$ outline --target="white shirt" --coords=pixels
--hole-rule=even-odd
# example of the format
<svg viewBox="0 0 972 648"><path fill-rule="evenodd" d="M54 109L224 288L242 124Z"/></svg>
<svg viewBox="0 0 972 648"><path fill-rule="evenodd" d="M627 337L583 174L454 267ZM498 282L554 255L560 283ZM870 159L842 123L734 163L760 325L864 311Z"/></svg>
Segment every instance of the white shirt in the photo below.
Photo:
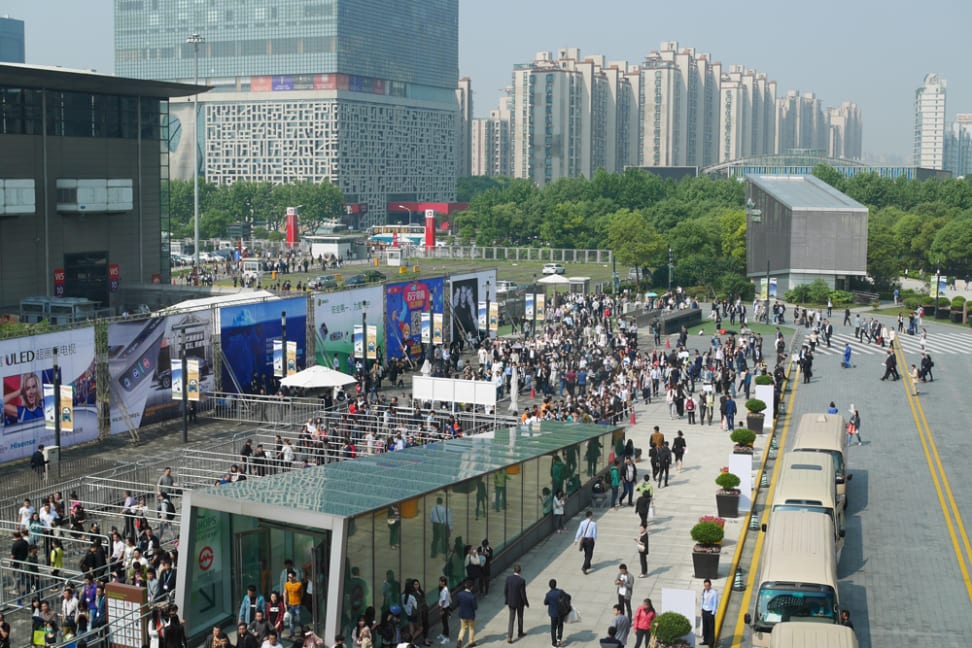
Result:
<svg viewBox="0 0 972 648"><path fill-rule="evenodd" d="M54 523L58 518L57 513L49 508L42 508L40 514L40 519L44 525L46 529L51 529Z"/></svg>
<svg viewBox="0 0 972 648"><path fill-rule="evenodd" d="M703 589L701 600L701 609L704 611L710 612L714 614L718 608L719 602L718 594L715 589L711 588L707 590Z"/></svg>
<svg viewBox="0 0 972 648"><path fill-rule="evenodd" d="M22 506L18 512L20 520L20 527L25 527L29 526L30 521L33 514L36 510L31 506Z"/></svg>

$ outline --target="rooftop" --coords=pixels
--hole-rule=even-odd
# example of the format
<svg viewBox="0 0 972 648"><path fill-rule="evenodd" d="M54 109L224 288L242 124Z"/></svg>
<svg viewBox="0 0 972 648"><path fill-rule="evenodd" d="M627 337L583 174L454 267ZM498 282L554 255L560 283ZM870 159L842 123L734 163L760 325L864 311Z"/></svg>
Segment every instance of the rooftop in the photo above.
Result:
<svg viewBox="0 0 972 648"><path fill-rule="evenodd" d="M150 97L165 99L172 97L182 97L206 92L211 88L207 86L157 81L133 79L98 73L92 70L83 70L52 66L4 63L0 65L0 86L59 90L97 94L108 94Z"/></svg>
<svg viewBox="0 0 972 648"><path fill-rule="evenodd" d="M206 508L221 510L218 499L226 499L226 510L234 510L243 501L341 517L351 517L368 511L381 510L394 503L453 486L461 482L484 476L496 470L558 451L563 448L624 428L613 426L543 421L538 429L519 426L498 430L494 433L453 439L428 445L297 470L196 491L205 493Z"/></svg>
<svg viewBox="0 0 972 648"><path fill-rule="evenodd" d="M867 207L813 176L797 176L747 175L746 179L784 205L793 210L838 211L867 211Z"/></svg>

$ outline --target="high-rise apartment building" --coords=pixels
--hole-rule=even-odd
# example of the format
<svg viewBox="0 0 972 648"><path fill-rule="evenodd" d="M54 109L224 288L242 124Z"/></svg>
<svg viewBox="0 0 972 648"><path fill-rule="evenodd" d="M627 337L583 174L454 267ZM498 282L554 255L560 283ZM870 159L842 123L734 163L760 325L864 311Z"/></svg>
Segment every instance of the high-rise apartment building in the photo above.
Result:
<svg viewBox="0 0 972 648"><path fill-rule="evenodd" d="M790 91L776 102L776 136L775 153L780 154L793 150L808 150L824 153L828 151L829 129L826 125L822 103L812 92L801 94L797 91Z"/></svg>
<svg viewBox="0 0 972 648"><path fill-rule="evenodd" d="M25 64L25 34L23 21L5 15L0 18L0 62L15 63Z"/></svg>
<svg viewBox="0 0 972 648"><path fill-rule="evenodd" d="M473 92L470 77L463 77L459 82L456 92L456 100L458 108L457 127L457 147L456 151L457 167L457 177L465 177L471 175L471 143L473 114Z"/></svg>
<svg viewBox="0 0 972 648"><path fill-rule="evenodd" d="M511 126L512 96L506 96L501 98L497 109L490 111L487 118L473 120L471 149L472 153L472 176L512 176L512 152L510 130Z"/></svg>
<svg viewBox="0 0 972 648"><path fill-rule="evenodd" d="M835 159L861 160L863 156L862 137L862 125L860 109L854 102L844 102L837 108L829 108L826 115L828 126L828 157Z"/></svg>
<svg viewBox="0 0 972 648"><path fill-rule="evenodd" d="M215 88L201 99L199 112L200 134L192 132L192 106L187 102L170 104L171 113L181 121L184 141L198 141L202 171L206 179L220 184L243 180L278 182L330 180L344 192L346 201L355 205L362 226L383 220L388 202L454 199L458 163L458 0L426 0L418 4L391 0L213 0L203 3L115 0L115 73L136 78L193 81L197 62L199 81ZM190 147L184 145L173 152L173 177L192 177ZM204 40L196 46L185 41L194 32Z"/></svg>
<svg viewBox="0 0 972 648"><path fill-rule="evenodd" d="M966 113L956 114L955 122L949 125L945 139L945 169L951 172L953 177L967 177L972 175L972 114Z"/></svg>
<svg viewBox="0 0 972 648"><path fill-rule="evenodd" d="M914 164L919 167L933 169L945 169L946 101L946 80L933 72L925 76L922 86L917 89L915 95Z"/></svg>

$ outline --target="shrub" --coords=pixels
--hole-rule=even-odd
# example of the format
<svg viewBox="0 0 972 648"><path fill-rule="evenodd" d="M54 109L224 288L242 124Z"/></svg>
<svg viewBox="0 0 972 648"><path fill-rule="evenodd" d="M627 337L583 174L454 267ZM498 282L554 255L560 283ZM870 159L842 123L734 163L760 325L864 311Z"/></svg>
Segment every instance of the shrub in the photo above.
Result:
<svg viewBox="0 0 972 648"><path fill-rule="evenodd" d="M922 298L918 296L908 296L903 299L904 304L909 310L913 311L917 309L922 303Z"/></svg>
<svg viewBox="0 0 972 648"><path fill-rule="evenodd" d="M724 530L717 524L713 522L700 522L691 528L691 538L698 544L704 546L711 546L716 545L721 542L724 537Z"/></svg>
<svg viewBox="0 0 972 648"><path fill-rule="evenodd" d="M755 384L760 385L770 385L774 384L773 377L767 374L760 374L755 377Z"/></svg>
<svg viewBox="0 0 972 648"><path fill-rule="evenodd" d="M961 310L966 301L963 296L957 296L952 299L950 304L952 309Z"/></svg>
<svg viewBox="0 0 972 648"><path fill-rule="evenodd" d="M744 404L748 412L755 413L759 413L765 410L767 405L763 400L754 398L749 400Z"/></svg>
<svg viewBox="0 0 972 648"><path fill-rule="evenodd" d="M733 430L729 438L736 444L744 446L751 446L754 442L756 438L756 433L751 430L743 428Z"/></svg>
<svg viewBox="0 0 972 648"><path fill-rule="evenodd" d="M735 474L728 472L721 472L714 481L723 490L730 491L736 489L741 482L740 478Z"/></svg>
<svg viewBox="0 0 972 648"><path fill-rule="evenodd" d="M950 308L951 302L950 298L944 297L938 297L938 306L941 310L941 308Z"/></svg>
<svg viewBox="0 0 972 648"><path fill-rule="evenodd" d="M835 290L829 294L834 306L845 305L851 304L853 301L853 294L847 291Z"/></svg>
<svg viewBox="0 0 972 648"><path fill-rule="evenodd" d="M692 631L693 627L691 622L683 615L676 612L669 611L661 614L655 617L651 625L651 633L656 637L657 641L663 644L671 644L676 642L682 637Z"/></svg>

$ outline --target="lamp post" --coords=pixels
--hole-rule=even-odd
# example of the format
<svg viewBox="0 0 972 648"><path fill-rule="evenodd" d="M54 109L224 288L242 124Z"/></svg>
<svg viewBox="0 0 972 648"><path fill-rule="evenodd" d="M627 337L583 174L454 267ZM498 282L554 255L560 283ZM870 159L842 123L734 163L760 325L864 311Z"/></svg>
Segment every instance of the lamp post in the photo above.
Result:
<svg viewBox="0 0 972 648"><path fill-rule="evenodd" d="M193 102L193 130L194 138L192 145L193 184L194 226L194 256L195 268L197 273L200 263L200 236L198 166L198 92L195 92ZM193 46L194 56L194 85L198 86L198 47L206 40L198 33L194 32L186 39L186 43Z"/></svg>
<svg viewBox="0 0 972 648"><path fill-rule="evenodd" d="M935 301L934 316L936 320L938 318L938 314L940 291L940 276L941 274L940 266L936 269L935 278Z"/></svg>
<svg viewBox="0 0 972 648"><path fill-rule="evenodd" d="M669 247L668 252L668 268L669 272L668 281L668 291L670 295L672 291L673 275L673 252L671 247Z"/></svg>
<svg viewBox="0 0 972 648"><path fill-rule="evenodd" d="M534 294L533 318L531 326L531 335L536 336L537 306L536 294L537 292L537 274L533 272L533 285L531 289Z"/></svg>
<svg viewBox="0 0 972 648"><path fill-rule="evenodd" d="M398 205L399 210L400 209L405 209L408 213L408 225L412 225L412 210L409 208L403 205Z"/></svg>
<svg viewBox="0 0 972 648"><path fill-rule="evenodd" d="M287 377L288 373L287 368L288 361L286 327L286 311L281 311L281 335L282 357L282 375L281 379Z"/></svg>
<svg viewBox="0 0 972 648"><path fill-rule="evenodd" d="M485 330L486 339L490 338L491 329L490 324L490 281L486 279L485 286L485 295L486 317L486 332Z"/></svg>
<svg viewBox="0 0 972 648"><path fill-rule="evenodd" d="M58 457L59 457L61 449L61 442L60 389L61 381L60 370L58 362L58 348L56 345L52 347L53 365L53 373L52 378L53 382L54 412L55 445L58 449ZM60 460L58 459L57 464L57 477L60 478L61 474Z"/></svg>
<svg viewBox="0 0 972 648"><path fill-rule="evenodd" d="M185 331L183 330L181 341L180 357L182 377L182 389L181 396L182 412L183 434L183 442L188 443L188 372L188 365L186 352Z"/></svg>
<svg viewBox="0 0 972 648"><path fill-rule="evenodd" d="M366 377L368 374L368 339L367 316L367 310L368 302L363 300L362 305L362 356L361 358L364 371ZM367 383L367 378L362 386L363 389Z"/></svg>

